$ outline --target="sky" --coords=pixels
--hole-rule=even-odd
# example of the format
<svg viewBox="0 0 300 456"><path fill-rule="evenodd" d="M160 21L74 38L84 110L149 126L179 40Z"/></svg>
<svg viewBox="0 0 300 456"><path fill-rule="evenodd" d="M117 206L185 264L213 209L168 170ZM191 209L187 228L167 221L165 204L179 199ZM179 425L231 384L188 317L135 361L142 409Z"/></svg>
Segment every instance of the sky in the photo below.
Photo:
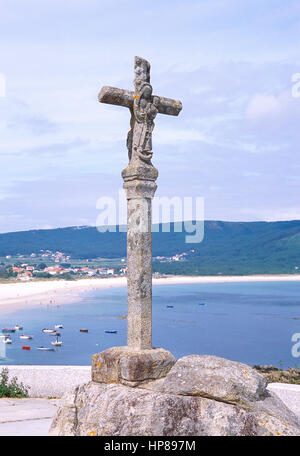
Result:
<svg viewBox="0 0 300 456"><path fill-rule="evenodd" d="M157 115L153 135L153 163L159 170L157 197L204 198L204 218L212 220L241 221L267 221L300 219L300 123L300 101L292 79L300 76L300 4L298 0L166 0L162 1L126 0L42 0L0 0L0 86L5 79L5 93L0 94L0 232L82 225L95 225L99 211L97 204L98 198L109 197L117 198L122 185L121 172L128 162L126 144L130 116L127 108L99 104L97 97L103 84L133 90L133 64L135 55L144 57L151 62L151 81L154 93L182 101L183 109L178 117Z"/></svg>

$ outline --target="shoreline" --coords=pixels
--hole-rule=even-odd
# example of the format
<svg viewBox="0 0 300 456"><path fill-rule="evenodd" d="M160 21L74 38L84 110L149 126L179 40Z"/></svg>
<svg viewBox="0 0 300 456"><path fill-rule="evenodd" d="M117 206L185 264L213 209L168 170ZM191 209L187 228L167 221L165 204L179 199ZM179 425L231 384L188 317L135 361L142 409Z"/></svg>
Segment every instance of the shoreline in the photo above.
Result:
<svg viewBox="0 0 300 456"><path fill-rule="evenodd" d="M100 289L126 286L127 282L127 277L113 277L111 278L100 278L80 279L73 281L58 280L44 281L37 281L9 283L4 283L0 284L0 312L14 311L28 307L29 308L40 305L52 305L56 306L75 302L81 299L81 295L85 292ZM153 285L191 284L194 283L222 283L245 282L273 282L286 281L291 282L300 281L300 274L286 275L274 275L268 274L266 275L238 276L172 276L157 278L153 278Z"/></svg>

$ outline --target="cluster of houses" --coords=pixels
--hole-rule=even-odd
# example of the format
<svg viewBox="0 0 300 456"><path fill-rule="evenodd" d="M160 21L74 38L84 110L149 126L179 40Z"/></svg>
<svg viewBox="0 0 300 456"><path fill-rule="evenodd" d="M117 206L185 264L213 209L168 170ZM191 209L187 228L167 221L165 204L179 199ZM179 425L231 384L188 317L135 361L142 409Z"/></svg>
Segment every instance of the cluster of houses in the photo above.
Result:
<svg viewBox="0 0 300 456"><path fill-rule="evenodd" d="M69 267L67 268L59 266L51 266L47 267L42 270L36 269L32 266L26 265L22 265L21 267L17 267L13 266L12 269L13 272L17 273L17 279L24 281L30 280L41 275L41 273L47 273L51 276L59 276L67 274L71 274L78 277L86 276L91 277L99 276L104 277L119 275L127 275L127 268L121 268L118 272L113 268L100 268L78 267Z"/></svg>
<svg viewBox="0 0 300 456"><path fill-rule="evenodd" d="M184 261L186 256L190 254L195 252L195 250L193 249L188 252L184 252L182 253L176 254L170 257L158 256L154 258L156 260L162 263L167 262Z"/></svg>
<svg viewBox="0 0 300 456"><path fill-rule="evenodd" d="M12 268L12 272L17 274L17 278L20 280L29 280L34 277L33 276L34 267L27 265L22 265L21 267L17 266L13 266Z"/></svg>
<svg viewBox="0 0 300 456"><path fill-rule="evenodd" d="M73 266L69 263L70 257L61 252L44 251L37 255L33 253L29 256L39 261L47 259L46 263L43 263L38 266L33 264L17 262L17 264L9 265L9 269L18 280L27 281L37 277L46 277L55 276L64 278L67 274L75 277L73 278L86 276L89 277L106 277L120 275L127 275L127 267L122 267L117 269L108 267L99 267L87 265ZM7 255L6 259L11 259L11 255ZM22 256L18 254L18 259L22 259ZM91 260L83 260L87 263ZM49 264L49 260L51 260L50 266Z"/></svg>
<svg viewBox="0 0 300 456"><path fill-rule="evenodd" d="M40 254L32 253L30 254L30 258L33 258L40 257L43 259L53 260L56 263L62 263L67 262L70 260L71 256L59 251L53 252L49 250L41 250ZM20 254L16 256L21 259L25 257L26 256ZM10 255L6 255L6 259L10 259L13 257Z"/></svg>

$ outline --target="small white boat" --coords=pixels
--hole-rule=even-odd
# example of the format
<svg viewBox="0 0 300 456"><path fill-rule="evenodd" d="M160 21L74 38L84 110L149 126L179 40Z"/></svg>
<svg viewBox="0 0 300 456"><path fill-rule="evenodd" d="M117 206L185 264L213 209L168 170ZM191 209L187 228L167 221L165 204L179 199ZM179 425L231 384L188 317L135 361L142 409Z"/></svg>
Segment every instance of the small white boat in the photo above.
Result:
<svg viewBox="0 0 300 456"><path fill-rule="evenodd" d="M55 340L57 341L51 342L51 345L56 346L61 346L62 345L62 341L61 341Z"/></svg>
<svg viewBox="0 0 300 456"><path fill-rule="evenodd" d="M16 330L22 330L23 328L23 326L19 325L15 325L14 328Z"/></svg>
<svg viewBox="0 0 300 456"><path fill-rule="evenodd" d="M51 342L51 345L56 346L60 346L62 345L62 341L59 341L58 336L57 334L56 340L53 342Z"/></svg>
<svg viewBox="0 0 300 456"><path fill-rule="evenodd" d="M23 334L21 336L20 334L20 339L32 339L33 337L34 336Z"/></svg>
<svg viewBox="0 0 300 456"><path fill-rule="evenodd" d="M45 333L54 333L57 331L54 329L48 329L44 328L42 331Z"/></svg>
<svg viewBox="0 0 300 456"><path fill-rule="evenodd" d="M11 344L12 342L11 338L10 337L6 337L3 341L3 343L7 344Z"/></svg>
<svg viewBox="0 0 300 456"><path fill-rule="evenodd" d="M61 324L57 324L53 327L55 327L55 329L63 329L63 325Z"/></svg>
<svg viewBox="0 0 300 456"><path fill-rule="evenodd" d="M45 351L55 351L55 349L53 348L48 347L44 347L40 346L42 347L37 347L38 350Z"/></svg>

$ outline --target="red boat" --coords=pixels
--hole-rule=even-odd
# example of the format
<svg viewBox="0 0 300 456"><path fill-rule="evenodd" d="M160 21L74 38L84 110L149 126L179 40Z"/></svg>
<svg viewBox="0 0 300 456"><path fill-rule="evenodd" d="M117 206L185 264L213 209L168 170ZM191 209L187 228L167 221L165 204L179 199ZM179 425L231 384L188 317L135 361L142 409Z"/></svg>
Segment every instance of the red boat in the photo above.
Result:
<svg viewBox="0 0 300 456"><path fill-rule="evenodd" d="M80 329L80 332L86 332L87 334L88 330L89 329Z"/></svg>
<svg viewBox="0 0 300 456"><path fill-rule="evenodd" d="M29 346L22 346L22 349L25 350L29 350L32 348Z"/></svg>

